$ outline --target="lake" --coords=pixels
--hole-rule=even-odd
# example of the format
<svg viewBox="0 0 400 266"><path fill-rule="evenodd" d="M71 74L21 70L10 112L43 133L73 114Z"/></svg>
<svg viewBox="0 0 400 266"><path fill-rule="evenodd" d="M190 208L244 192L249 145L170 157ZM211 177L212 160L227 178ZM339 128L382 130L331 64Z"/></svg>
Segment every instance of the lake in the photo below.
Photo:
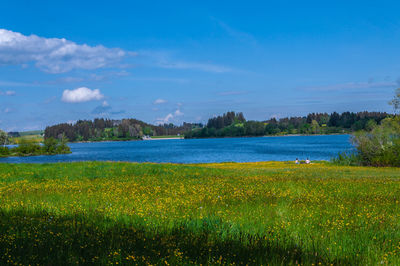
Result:
<svg viewBox="0 0 400 266"><path fill-rule="evenodd" d="M271 137L233 138L199 139L185 139L163 140L139 141L111 142L77 143L70 143L72 154L63 155L41 156L0 158L0 162L13 163L40 163L86 161L90 160L103 161L157 162L188 163L231 162L282 161L294 161L297 157L301 160L305 160L308 156L311 160L328 160L336 156L340 152L353 150L349 135L322 135L320 136L293 136Z"/></svg>

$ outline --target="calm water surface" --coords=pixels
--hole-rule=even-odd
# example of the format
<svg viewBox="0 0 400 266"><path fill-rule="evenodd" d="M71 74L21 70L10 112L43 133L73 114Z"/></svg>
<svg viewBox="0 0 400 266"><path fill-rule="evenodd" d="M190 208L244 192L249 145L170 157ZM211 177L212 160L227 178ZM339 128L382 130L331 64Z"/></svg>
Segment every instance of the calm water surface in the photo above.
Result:
<svg viewBox="0 0 400 266"><path fill-rule="evenodd" d="M275 137L233 138L207 139L169 140L137 141L116 142L74 143L69 144L73 154L48 156L16 157L0 158L0 162L21 163L38 163L84 161L92 160L103 161L159 162L188 163L226 162L231 161L237 162L276 161L296 160L296 157L303 160L308 157L312 160L328 160L335 156L340 152L345 151L349 151L353 149L351 144L349 135L331 135L327 136L297 136Z"/></svg>

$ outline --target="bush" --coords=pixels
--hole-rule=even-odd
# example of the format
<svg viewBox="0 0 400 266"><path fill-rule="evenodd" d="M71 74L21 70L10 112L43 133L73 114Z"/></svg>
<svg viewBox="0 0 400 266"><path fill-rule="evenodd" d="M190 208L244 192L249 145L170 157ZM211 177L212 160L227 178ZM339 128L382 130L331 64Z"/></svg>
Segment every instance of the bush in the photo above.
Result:
<svg viewBox="0 0 400 266"><path fill-rule="evenodd" d="M6 156L10 155L10 149L8 147L4 147L0 146L0 156Z"/></svg>
<svg viewBox="0 0 400 266"><path fill-rule="evenodd" d="M57 140L51 137L50 138L46 138L44 141L44 144L42 148L44 152L44 153L48 154L52 154L56 153L57 147Z"/></svg>
<svg viewBox="0 0 400 266"><path fill-rule="evenodd" d="M12 149L12 151L16 151L19 155L40 155L41 153L41 148L40 144L22 138L19 143L18 147Z"/></svg>
<svg viewBox="0 0 400 266"><path fill-rule="evenodd" d="M357 155L362 165L383 166L400 166L400 116L391 118L387 118L382 121L380 125L376 126L369 132L363 131L355 133L352 140L357 149Z"/></svg>
<svg viewBox="0 0 400 266"><path fill-rule="evenodd" d="M63 135L60 141L58 141L55 139L51 137L45 139L44 144L42 148L44 154L52 155L57 154L64 154L69 153L71 152L69 147L67 144L67 138Z"/></svg>

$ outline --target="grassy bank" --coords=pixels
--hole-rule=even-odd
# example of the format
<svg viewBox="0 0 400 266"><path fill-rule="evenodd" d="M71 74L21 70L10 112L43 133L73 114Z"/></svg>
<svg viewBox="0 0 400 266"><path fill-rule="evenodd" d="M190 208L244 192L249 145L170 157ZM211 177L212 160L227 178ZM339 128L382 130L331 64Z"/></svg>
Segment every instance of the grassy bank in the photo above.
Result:
<svg viewBox="0 0 400 266"><path fill-rule="evenodd" d="M178 135L165 135L163 136L151 136L151 139L180 139L185 137Z"/></svg>
<svg viewBox="0 0 400 266"><path fill-rule="evenodd" d="M85 162L81 163L41 164L0 164L0 263L44 264L48 265L86 263L106 264L111 263L186 264L190 263L215 264L223 263L248 264L310 264L314 263L357 264L400 263L400 172L398 168L340 167L322 163L310 165L296 165L288 162L204 164L197 165L149 164Z"/></svg>

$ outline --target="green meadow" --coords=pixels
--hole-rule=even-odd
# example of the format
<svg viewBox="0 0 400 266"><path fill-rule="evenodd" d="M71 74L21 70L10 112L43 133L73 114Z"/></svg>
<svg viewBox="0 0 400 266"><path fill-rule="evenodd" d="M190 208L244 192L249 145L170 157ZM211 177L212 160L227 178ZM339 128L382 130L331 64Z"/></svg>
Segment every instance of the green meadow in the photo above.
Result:
<svg viewBox="0 0 400 266"><path fill-rule="evenodd" d="M193 264L293 265L332 264L362 265L369 264L400 264L400 168L346 167L321 162L309 165L296 165L290 162L233 163L188 165L182 164L167 164L100 162L80 162L74 163L40 164L0 164L0 264L31 265L98 264L184 265Z"/></svg>

